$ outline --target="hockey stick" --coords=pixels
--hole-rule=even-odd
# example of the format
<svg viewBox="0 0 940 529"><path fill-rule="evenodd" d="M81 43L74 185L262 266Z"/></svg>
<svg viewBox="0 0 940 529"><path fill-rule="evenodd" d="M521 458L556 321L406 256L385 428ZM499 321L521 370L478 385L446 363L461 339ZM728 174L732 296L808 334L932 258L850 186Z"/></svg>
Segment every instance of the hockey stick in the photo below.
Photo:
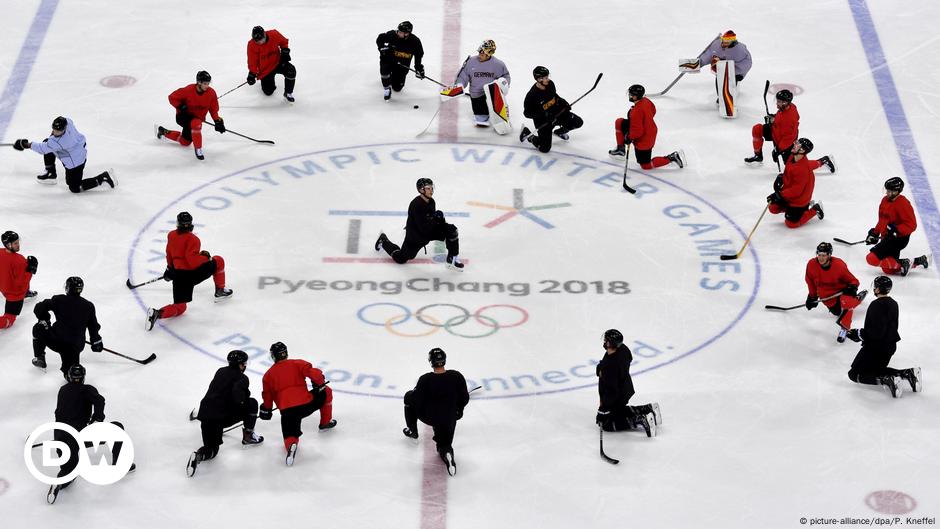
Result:
<svg viewBox="0 0 940 529"><path fill-rule="evenodd" d="M144 365L148 364L156 359L156 354L151 352L151 355L146 358L142 360L137 359L120 353L105 347L103 350L107 352L138 363ZM91 342L85 341L85 344L92 345Z"/></svg>
<svg viewBox="0 0 940 529"><path fill-rule="evenodd" d="M799 308L805 307L805 303L800 304L788 307L784 307L772 305L765 305L765 309L771 310L775 310L786 311L793 310ZM823 298L818 301L825 301L830 300L841 295L841 291L824 298Z"/></svg>
<svg viewBox="0 0 940 529"><path fill-rule="evenodd" d="M599 427L599 434L600 454L603 459L609 463L614 464L614 465L619 464L620 460L612 458L604 452L603 441L603 434L604 432L603 427Z"/></svg>
<svg viewBox="0 0 940 529"><path fill-rule="evenodd" d="M259 143L274 145L276 143L272 140L260 140L241 134L230 129L226 128L225 132L227 132L240 137ZM214 123L208 121L203 118L203 123L214 126Z"/></svg>
<svg viewBox="0 0 940 529"><path fill-rule="evenodd" d="M220 99L226 95L244 86L249 83L246 81L241 84L217 97L217 99Z"/></svg>
<svg viewBox="0 0 940 529"><path fill-rule="evenodd" d="M442 83L426 75L418 78L420 79L425 79L430 81L438 85L443 88L450 88ZM397 63L400 66L405 68L413 72L418 76L418 72L405 64Z"/></svg>
<svg viewBox="0 0 940 529"><path fill-rule="evenodd" d="M626 183L629 159L629 156L632 144L627 144L627 150L625 156L625 160L623 176L623 189L632 194L636 194L637 190L631 187Z"/></svg>
<svg viewBox="0 0 940 529"><path fill-rule="evenodd" d="M646 94L646 97L655 97L665 95L684 75L688 72L682 71L663 91L656 93L650 94ZM720 32L716 38L709 42L709 44L695 57L697 57L709 49L714 42L720 38L721 35Z"/></svg>
<svg viewBox="0 0 940 529"><path fill-rule="evenodd" d="M127 288L132 289L132 290L148 284L156 282L163 279L163 276L159 276L152 279L139 284L132 284L128 278L126 284Z"/></svg>
<svg viewBox="0 0 940 529"><path fill-rule="evenodd" d="M833 239L834 241L840 243L850 246L864 243L867 241L863 239L859 241L851 242L850 242L837 237Z"/></svg>
<svg viewBox="0 0 940 529"><path fill-rule="evenodd" d="M765 86L763 94L763 97L765 105L765 113L767 117L771 116L766 98L769 90L770 83L769 79L765 81ZM775 157L775 161L779 172L781 172L781 168L779 159L779 155ZM774 152L776 152L776 146L773 147Z"/></svg>
<svg viewBox="0 0 940 529"><path fill-rule="evenodd" d="M768 203L749 234L745 241L743 246L736 254L730 255L720 255L720 260L733 260L737 259L741 256L748 245L751 238L769 208L769 203Z"/></svg>

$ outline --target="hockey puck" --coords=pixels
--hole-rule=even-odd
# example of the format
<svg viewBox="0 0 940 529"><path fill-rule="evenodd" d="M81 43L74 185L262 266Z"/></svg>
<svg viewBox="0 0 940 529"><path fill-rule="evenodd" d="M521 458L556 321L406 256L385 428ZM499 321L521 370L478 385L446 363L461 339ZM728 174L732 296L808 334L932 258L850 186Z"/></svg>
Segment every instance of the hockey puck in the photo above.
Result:
<svg viewBox="0 0 940 529"><path fill-rule="evenodd" d="M417 109L419 108L419 105L413 105L415 106L412 108Z"/></svg>

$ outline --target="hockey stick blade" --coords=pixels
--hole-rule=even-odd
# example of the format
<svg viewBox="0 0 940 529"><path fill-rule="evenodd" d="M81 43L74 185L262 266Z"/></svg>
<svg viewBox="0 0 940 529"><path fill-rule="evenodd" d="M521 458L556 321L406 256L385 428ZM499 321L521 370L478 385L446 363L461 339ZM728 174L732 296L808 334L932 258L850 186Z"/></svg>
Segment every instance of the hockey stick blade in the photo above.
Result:
<svg viewBox="0 0 940 529"><path fill-rule="evenodd" d="M600 454L603 459L607 462L615 465L619 464L620 460L612 458L604 452L603 441L603 433L604 431L602 427L599 427L599 438Z"/></svg>
<svg viewBox="0 0 940 529"><path fill-rule="evenodd" d="M126 284L127 288L132 289L132 290L140 287L163 279L163 276L159 276L152 279L139 284L132 284L129 278L126 280Z"/></svg>
<svg viewBox="0 0 940 529"><path fill-rule="evenodd" d="M783 307L772 305L765 305L765 309L772 310L788 311L803 307L806 306L803 304L799 304L801 305L797 305L789 307Z"/></svg>
<svg viewBox="0 0 940 529"><path fill-rule="evenodd" d="M189 421L193 421L197 419L196 408L192 409L189 415Z"/></svg>
<svg viewBox="0 0 940 529"><path fill-rule="evenodd" d="M739 254L734 254L730 255L720 255L720 260L735 260L739 258Z"/></svg>
<svg viewBox="0 0 940 529"><path fill-rule="evenodd" d="M103 351L104 351L140 364L145 365L150 363L156 359L157 357L155 353L151 353L148 357L142 360L128 356L108 348L103 347ZM85 341L86 344L91 345L91 342Z"/></svg>
<svg viewBox="0 0 940 529"><path fill-rule="evenodd" d="M837 238L833 238L834 241L843 244L851 246L854 245L865 243L866 241L864 240L852 242L839 238L835 237Z"/></svg>

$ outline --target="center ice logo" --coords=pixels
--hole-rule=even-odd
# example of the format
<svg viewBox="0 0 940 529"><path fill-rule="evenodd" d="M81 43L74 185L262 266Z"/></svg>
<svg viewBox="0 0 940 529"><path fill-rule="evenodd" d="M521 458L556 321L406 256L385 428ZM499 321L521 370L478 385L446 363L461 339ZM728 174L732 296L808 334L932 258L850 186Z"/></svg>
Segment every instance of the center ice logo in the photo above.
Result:
<svg viewBox="0 0 940 529"><path fill-rule="evenodd" d="M179 210L192 212L204 249L226 256L228 284L236 293L228 305L211 305L211 285L198 287L190 310L182 317L158 325L193 349L223 362L227 351L238 347L253 357L252 373L261 374L269 364L268 345L281 340L323 370L335 391L398 399L431 346L444 347L471 383L484 386L483 397L514 397L596 386L594 366L602 353L598 333L613 327L623 329L634 355L634 374L664 366L710 346L730 330L750 307L758 284L757 254L751 249L751 260L720 261L720 254L736 252L746 234L706 199L663 178L637 171L629 176L636 195L622 192L622 166L565 153L542 154L506 145L418 143L377 145L327 150L293 156L222 176L187 193L158 212L140 232L129 257L130 278L136 283L163 273L166 236ZM433 177L437 206L458 229L465 274L452 273L443 267L444 248L433 243L408 264L398 265L372 247L381 230L399 244L417 177ZM170 303L169 284L133 290L143 308Z"/></svg>

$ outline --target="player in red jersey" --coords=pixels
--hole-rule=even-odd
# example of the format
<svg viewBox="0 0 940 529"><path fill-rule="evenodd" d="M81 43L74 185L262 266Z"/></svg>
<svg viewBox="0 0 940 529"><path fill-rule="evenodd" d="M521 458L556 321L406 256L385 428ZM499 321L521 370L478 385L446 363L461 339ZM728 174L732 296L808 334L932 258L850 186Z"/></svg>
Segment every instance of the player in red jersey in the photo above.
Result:
<svg viewBox="0 0 940 529"><path fill-rule="evenodd" d="M177 229L169 233L166 249L167 268L162 279L173 282L173 304L167 305L159 309L149 308L145 327L147 331L151 330L158 319L177 317L187 310L187 303L191 302L194 286L211 277L215 285L215 301L231 298L233 291L225 287L225 260L219 255L212 256L207 250L201 250L201 241L193 232L193 219L190 213L182 212L177 215Z"/></svg>
<svg viewBox="0 0 940 529"><path fill-rule="evenodd" d="M913 208L907 198L901 195L905 184L899 177L892 177L885 182L885 195L879 206L877 225L868 232L865 243L874 245L865 259L871 266L880 266L884 273L905 276L911 268L919 266L927 268L929 264L927 255L918 256L913 260L900 258L900 252L908 245L911 234L918 228Z"/></svg>
<svg viewBox="0 0 940 529"><path fill-rule="evenodd" d="M196 83L178 89L171 93L168 98L170 103L176 110L176 123L182 127L182 132L167 129L161 126L157 127L156 134L158 139L166 138L179 143L184 146L193 145L197 159L204 160L204 156L202 148L202 125L208 112L213 119L215 131L223 134L226 130L223 120L218 113L219 107L217 93L210 87L211 77L207 71L199 71L196 77Z"/></svg>
<svg viewBox="0 0 940 529"><path fill-rule="evenodd" d="M792 103L793 94L790 90L784 89L777 92L776 97L777 113L766 116L764 124L755 124L752 128L752 140L754 155L743 160L749 164L763 162L762 147L765 140L773 142L772 158L776 163L780 157L784 164L789 160L794 144L798 137L800 116L796 106ZM827 167L832 174L836 171L835 163L829 155L810 161L810 168L814 170L822 166Z"/></svg>
<svg viewBox="0 0 940 529"><path fill-rule="evenodd" d="M865 298L867 291L858 291L859 281L849 270L846 264L842 259L832 256L833 248L830 242L822 242L817 245L815 258L809 260L806 265L805 278L808 289L808 293L805 305L808 311L815 308L821 301L833 315L837 316L836 324L841 327L837 339L838 343L844 343L846 336L846 332L851 328L853 311ZM842 294L828 299L824 299L840 293Z"/></svg>
<svg viewBox="0 0 940 529"><path fill-rule="evenodd" d="M332 390L328 387L322 371L312 366L310 362L300 359L288 359L288 351L286 345L281 342L276 342L270 346L271 357L274 363L263 376L262 403L259 416L263 420L271 420L275 404L280 411L282 432L287 453L286 464L292 467L299 444L302 419L320 410L319 431L334 428L337 422L332 416ZM307 378L312 382L312 389L307 390Z"/></svg>
<svg viewBox="0 0 940 529"><path fill-rule="evenodd" d="M634 144L635 158L642 168L647 170L666 165L670 163L676 163L679 168L684 167L685 161L681 151L676 151L664 157L660 156L653 158L652 153L658 131L654 118L656 111L655 105L649 99L644 97L646 89L642 86L636 84L629 87L627 93L629 101L633 103L633 107L628 111L628 118L616 118L615 123L615 130L617 145L614 149L609 150L609 154L616 157L625 156L625 144Z"/></svg>
<svg viewBox="0 0 940 529"><path fill-rule="evenodd" d="M800 138L795 142L783 173L779 175L774 184L775 191L767 197L770 212L774 214L785 213L785 225L790 228L800 227L814 217L824 219L823 204L811 201L815 184L815 176L812 169L812 162L805 157L813 150L813 143L807 138Z"/></svg>
<svg viewBox="0 0 940 529"><path fill-rule="evenodd" d="M260 78L262 92L270 97L276 89L275 74L282 74L285 79L284 98L292 104L295 100L293 94L296 76L296 68L291 62L289 43L288 39L275 29L267 30L260 26L255 26L252 30L252 38L247 45L247 58L248 70L247 83L252 86Z"/></svg>
<svg viewBox="0 0 940 529"><path fill-rule="evenodd" d="M4 312L0 317L0 330L11 327L21 312L25 298L31 298L38 294L34 291L29 290L30 282L38 267L38 261L34 256L23 257L20 253L20 239L18 233L11 231L7 231L2 234L2 242L3 248L0 252L0 292L5 300Z"/></svg>

